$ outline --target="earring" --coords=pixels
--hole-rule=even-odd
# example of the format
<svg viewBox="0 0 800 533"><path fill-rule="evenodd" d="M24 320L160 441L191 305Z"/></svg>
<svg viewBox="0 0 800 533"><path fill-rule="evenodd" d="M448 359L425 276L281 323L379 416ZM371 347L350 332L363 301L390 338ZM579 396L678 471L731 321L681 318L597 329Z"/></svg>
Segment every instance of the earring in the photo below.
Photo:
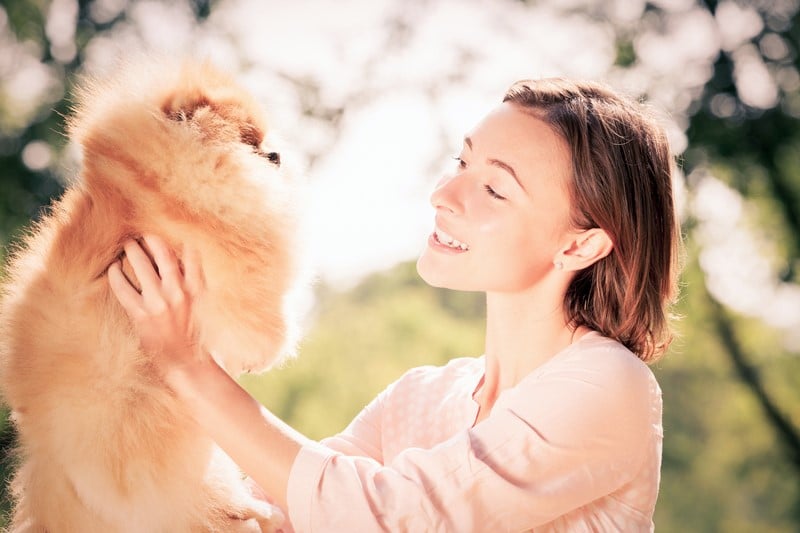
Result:
<svg viewBox="0 0 800 533"><path fill-rule="evenodd" d="M559 261L555 261L554 264L555 269L558 270L563 270L563 262Z"/></svg>

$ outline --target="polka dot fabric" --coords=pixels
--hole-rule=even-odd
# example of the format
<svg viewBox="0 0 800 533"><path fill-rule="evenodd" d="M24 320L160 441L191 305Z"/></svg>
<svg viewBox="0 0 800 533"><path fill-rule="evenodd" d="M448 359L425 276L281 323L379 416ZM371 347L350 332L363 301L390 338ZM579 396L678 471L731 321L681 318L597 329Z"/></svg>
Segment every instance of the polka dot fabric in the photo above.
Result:
<svg viewBox="0 0 800 533"><path fill-rule="evenodd" d="M410 447L429 448L472 426L478 411L478 405L471 398L483 371L482 359L465 358L452 361L445 367L420 367L409 372L397 382L385 401L381 425L383 456L385 461L390 462L397 454Z"/></svg>

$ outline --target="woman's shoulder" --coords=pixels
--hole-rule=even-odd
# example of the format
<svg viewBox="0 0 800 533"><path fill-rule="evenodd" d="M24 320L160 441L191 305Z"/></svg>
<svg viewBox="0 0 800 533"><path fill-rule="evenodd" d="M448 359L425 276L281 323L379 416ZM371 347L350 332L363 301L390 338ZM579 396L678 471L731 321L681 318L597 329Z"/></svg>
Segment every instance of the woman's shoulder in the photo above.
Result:
<svg viewBox="0 0 800 533"><path fill-rule="evenodd" d="M660 434L662 403L661 391L654 375L646 364L621 343L596 333L590 333L531 373L507 394L502 394L497 404L512 410L521 419L540 422L544 419L551 419L560 424L559 420L567 420L597 432L602 427L614 428L618 438L638 439L637 435Z"/></svg>
<svg viewBox="0 0 800 533"><path fill-rule="evenodd" d="M623 375L633 379L641 379L650 380L653 374L647 364L623 344L618 341L594 331L590 331L552 361L554 369L560 368L564 369L573 368L577 369L598 370L605 374Z"/></svg>
<svg viewBox="0 0 800 533"><path fill-rule="evenodd" d="M568 348L537 369L524 380L535 387L521 387L530 391L539 387L545 382L552 382L561 391L573 385L589 394L608 399L616 398L621 403L635 401L655 404L661 401L661 391L653 372L639 357L618 341L604 336L596 332L590 332L581 338Z"/></svg>

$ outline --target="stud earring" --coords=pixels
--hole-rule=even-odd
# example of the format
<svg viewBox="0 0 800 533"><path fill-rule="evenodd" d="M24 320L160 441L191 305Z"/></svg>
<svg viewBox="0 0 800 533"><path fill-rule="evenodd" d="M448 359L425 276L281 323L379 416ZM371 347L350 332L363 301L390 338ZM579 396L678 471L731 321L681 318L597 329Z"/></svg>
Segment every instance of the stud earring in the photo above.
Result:
<svg viewBox="0 0 800 533"><path fill-rule="evenodd" d="M558 270L563 270L563 262L559 261L555 261L554 264L555 269Z"/></svg>

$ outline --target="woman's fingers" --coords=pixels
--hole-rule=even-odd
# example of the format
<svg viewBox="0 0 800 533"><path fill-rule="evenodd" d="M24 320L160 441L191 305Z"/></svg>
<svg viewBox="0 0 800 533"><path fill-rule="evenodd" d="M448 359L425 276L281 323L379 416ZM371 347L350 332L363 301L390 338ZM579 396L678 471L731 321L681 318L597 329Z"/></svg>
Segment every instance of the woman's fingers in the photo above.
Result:
<svg viewBox="0 0 800 533"><path fill-rule="evenodd" d="M178 305L183 300L188 289L185 285L179 261L174 252L163 239L155 235L146 235L142 237L147 247L148 253L135 241L130 241L125 244L124 248L132 267L142 286L142 293L145 297L145 301L159 307L164 300Z"/></svg>
<svg viewBox="0 0 800 533"><path fill-rule="evenodd" d="M179 262L173 251L165 241L159 237L154 235L144 235L144 240L151 252L155 263L158 269L158 274L167 293L174 297L180 295L182 284Z"/></svg>
<svg viewBox="0 0 800 533"><path fill-rule="evenodd" d="M142 297L139 293L130 283L122 271L121 261L115 261L108 269L108 277L110 286L117 299L129 315L133 317L142 314Z"/></svg>
<svg viewBox="0 0 800 533"><path fill-rule="evenodd" d="M109 283L114 294L132 321L142 349L147 353L158 354L179 354L194 346L197 338L192 316L193 298L188 285L182 274L179 261L164 239L148 235L143 239L147 252L134 240L124 244L125 253L142 287L141 294L130 284L122 270L121 260L116 262L108 269ZM199 269L196 259L192 264L193 273Z"/></svg>
<svg viewBox="0 0 800 533"><path fill-rule="evenodd" d="M124 244L125 254L132 268L142 287L142 293L152 293L158 291L161 283L160 278L147 254L136 241L130 240Z"/></svg>

